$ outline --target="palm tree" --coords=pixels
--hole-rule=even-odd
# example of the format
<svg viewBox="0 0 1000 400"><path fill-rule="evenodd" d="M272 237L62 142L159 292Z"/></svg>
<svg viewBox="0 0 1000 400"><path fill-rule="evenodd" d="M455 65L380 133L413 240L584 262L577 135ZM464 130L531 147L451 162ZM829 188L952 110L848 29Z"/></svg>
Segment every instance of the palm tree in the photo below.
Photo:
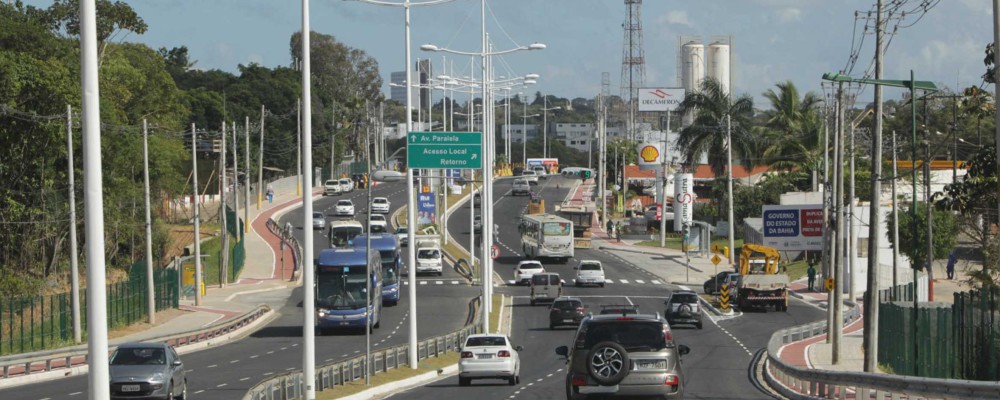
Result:
<svg viewBox="0 0 1000 400"><path fill-rule="evenodd" d="M995 105L992 101L992 95L976 86L972 86L965 89L963 93L963 97L961 101L962 113L973 118L977 121L977 144L982 145L981 127L982 120L991 116L995 111Z"/></svg>
<svg viewBox="0 0 1000 400"><path fill-rule="evenodd" d="M749 168L752 164L752 153L754 139L751 133L753 110L753 100L749 95L743 95L735 99L724 89L719 81L713 78L706 78L701 83L698 91L687 94L678 108L678 114L694 113L694 123L680 131L677 144L684 153L684 164L695 165L702 155L707 153L708 162L717 177L726 173L727 158L726 153L727 115L731 120L731 133L734 157L740 157L744 166Z"/></svg>
<svg viewBox="0 0 1000 400"><path fill-rule="evenodd" d="M791 81L776 84L778 91L771 89L762 94L771 102L771 110L764 112L765 124L762 128L765 139L764 162L772 168L790 171L797 171L802 175L816 172L822 159L820 129L822 125L815 108L822 100L812 92L808 92L800 100L797 88Z"/></svg>

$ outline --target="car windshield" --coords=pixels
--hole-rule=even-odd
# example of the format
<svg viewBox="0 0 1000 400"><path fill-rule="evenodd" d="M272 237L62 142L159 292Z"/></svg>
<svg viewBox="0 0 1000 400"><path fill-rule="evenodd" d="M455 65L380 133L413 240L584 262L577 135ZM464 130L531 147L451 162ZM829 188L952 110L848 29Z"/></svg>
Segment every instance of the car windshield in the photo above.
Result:
<svg viewBox="0 0 1000 400"><path fill-rule="evenodd" d="M324 218L324 214L321 212L314 212L313 214L313 218L315 219L319 219Z"/></svg>
<svg viewBox="0 0 1000 400"><path fill-rule="evenodd" d="M440 252L435 249L422 249L418 251L417 258L426 259L436 259L440 257Z"/></svg>
<svg viewBox="0 0 1000 400"><path fill-rule="evenodd" d="M676 294L671 297L671 302L676 303L681 303L685 304L696 303L698 302L697 295L689 293L684 293L682 294Z"/></svg>
<svg viewBox="0 0 1000 400"><path fill-rule="evenodd" d="M601 314L638 314L638 307L634 306L627 306L602 306Z"/></svg>
<svg viewBox="0 0 1000 400"><path fill-rule="evenodd" d="M591 348L598 343L606 341L612 341L621 345L628 351L656 351L668 347L664 336L662 323L656 322L634 321L607 321L605 322L591 322L588 327L585 344L586 348Z"/></svg>
<svg viewBox="0 0 1000 400"><path fill-rule="evenodd" d="M407 229L404 227L400 227L402 228L397 228L396 233L399 234L405 234L407 233Z"/></svg>
<svg viewBox="0 0 1000 400"><path fill-rule="evenodd" d="M341 270L327 271L321 271L316 273L317 296L316 301L319 306L337 309L355 309L363 306L367 303L365 297L367 281L364 268L360 267L345 268Z"/></svg>
<svg viewBox="0 0 1000 400"><path fill-rule="evenodd" d="M384 216L380 215L374 215L374 214L370 216L370 218L372 221L376 221L385 222L386 220Z"/></svg>
<svg viewBox="0 0 1000 400"><path fill-rule="evenodd" d="M533 263L529 263L527 264L523 264L519 267L522 271L527 270L538 270L542 269L542 265L540 264Z"/></svg>
<svg viewBox="0 0 1000 400"><path fill-rule="evenodd" d="M388 203L387 199L381 198L375 198L373 201L374 204L383 204Z"/></svg>
<svg viewBox="0 0 1000 400"><path fill-rule="evenodd" d="M339 181L341 185L346 185L350 184L350 181L346 179L343 179Z"/></svg>
<svg viewBox="0 0 1000 400"><path fill-rule="evenodd" d="M166 355L164 349L160 348L119 348L113 355L110 361L110 365L166 365Z"/></svg>
<svg viewBox="0 0 1000 400"><path fill-rule="evenodd" d="M341 226L339 227L332 227L329 233L331 245L335 247L340 247L347 246L349 242L362 233L362 228L359 226L349 226L347 227Z"/></svg>
<svg viewBox="0 0 1000 400"><path fill-rule="evenodd" d="M601 266L600 264L592 263L585 263L580 265L580 270L590 270L597 271L601 270Z"/></svg>
<svg viewBox="0 0 1000 400"><path fill-rule="evenodd" d="M469 337L466 342L466 347L473 347L496 346L505 346L506 342L505 338L501 336L485 336L481 337Z"/></svg>
<svg viewBox="0 0 1000 400"><path fill-rule="evenodd" d="M327 181L326 181L325 185L331 186L333 185L337 185L338 183L337 181L329 180Z"/></svg>
<svg viewBox="0 0 1000 400"><path fill-rule="evenodd" d="M574 300L567 300L563 301L557 301L553 303L553 308L564 310L574 310L577 308L582 307L582 302Z"/></svg>
<svg viewBox="0 0 1000 400"><path fill-rule="evenodd" d="M537 285L555 285L559 284L560 280L558 276L545 274L536 274L532 276L532 284Z"/></svg>
<svg viewBox="0 0 1000 400"><path fill-rule="evenodd" d="M340 206L351 206L353 205L352 202L351 202L347 200L340 200L342 201L338 201L337 205Z"/></svg>
<svg viewBox="0 0 1000 400"><path fill-rule="evenodd" d="M571 223L555 222L548 222L543 224L543 234L550 236L568 236L570 232Z"/></svg>

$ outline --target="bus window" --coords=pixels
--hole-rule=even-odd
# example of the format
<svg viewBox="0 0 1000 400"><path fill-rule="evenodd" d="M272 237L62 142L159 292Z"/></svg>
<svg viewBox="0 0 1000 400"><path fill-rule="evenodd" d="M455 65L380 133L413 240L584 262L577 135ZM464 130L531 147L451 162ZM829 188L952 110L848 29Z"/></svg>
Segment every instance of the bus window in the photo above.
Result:
<svg viewBox="0 0 1000 400"><path fill-rule="evenodd" d="M549 236L566 236L570 234L570 228L571 224L559 222L548 222L544 223L543 230L544 235Z"/></svg>

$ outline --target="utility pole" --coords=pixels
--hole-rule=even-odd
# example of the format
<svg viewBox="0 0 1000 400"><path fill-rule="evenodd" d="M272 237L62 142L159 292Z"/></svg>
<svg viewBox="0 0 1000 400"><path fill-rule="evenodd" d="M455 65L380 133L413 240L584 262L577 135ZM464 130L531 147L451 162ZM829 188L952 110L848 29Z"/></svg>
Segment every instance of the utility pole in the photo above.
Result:
<svg viewBox="0 0 1000 400"><path fill-rule="evenodd" d="M250 179L249 138L250 132L249 121L249 117L245 115L245 144L244 148L245 152L245 160L246 168L245 166L244 187L244 233L248 233L250 228L251 222L249 219L249 206L250 196L249 192L250 188L249 179Z"/></svg>
<svg viewBox="0 0 1000 400"><path fill-rule="evenodd" d="M933 245L933 215L931 189L931 181L930 177L931 173L930 129L926 127L925 132L925 155L924 170L925 196L926 208L927 238L926 242L927 248L927 258L926 262L928 277L928 301L934 301L933 284L933 262L934 258ZM925 123L927 122L925 114Z"/></svg>
<svg viewBox="0 0 1000 400"><path fill-rule="evenodd" d="M226 167L226 136L227 126L225 121L222 122L221 147L221 156L219 161L220 189L220 204L221 240L222 246L219 273L219 287L223 289L226 285L226 280L229 257L229 236L227 226L228 219L226 207L226 190L227 186Z"/></svg>
<svg viewBox="0 0 1000 400"><path fill-rule="evenodd" d="M833 325L829 329L832 347L832 363L836 365L840 364L842 333L842 318L841 309L844 285L843 281L844 237L843 204L844 184L843 173L844 115L846 106L844 101L843 88L843 83L839 83L837 91L838 100L837 115L837 128L835 134L835 159L833 164L835 168L835 182L836 190L833 204L836 223L835 228L836 232L834 248L833 265L833 276L835 281L834 290L831 296L833 300L828 300L828 308L833 314Z"/></svg>
<svg viewBox="0 0 1000 400"><path fill-rule="evenodd" d="M830 271L829 253L830 241L830 205L832 201L829 177L829 152L830 148L829 133L829 112L830 108L829 99L827 95L827 100L824 104L823 115L823 197L823 219L824 223L823 227L824 237L822 253L821 273L824 277L828 277L832 275Z"/></svg>
<svg viewBox="0 0 1000 400"><path fill-rule="evenodd" d="M892 211L893 222L892 227L893 244L892 248L893 258L893 275L892 286L897 288L898 284L899 244L898 204L897 187L898 172L897 165L898 164L897 141L896 132L892 131L892 179L891 183ZM893 295L892 301L898 300L895 295L895 291L892 291Z"/></svg>
<svg viewBox="0 0 1000 400"><path fill-rule="evenodd" d="M199 198L200 194L198 186L197 151L197 134L196 125L192 122L191 129L192 157L193 202L194 244L195 255L194 259L195 267L195 305L199 307L202 303L202 287L203 283L202 274L202 265L200 243L200 227Z"/></svg>
<svg viewBox="0 0 1000 400"><path fill-rule="evenodd" d="M882 86L876 84L874 88L874 97L875 128L872 136L871 185L867 274L867 285L864 297L864 330L863 337L864 359L864 371L872 373L877 371L878 336L878 292L880 288L881 268L879 261L880 243L882 222L881 211L882 147L882 107ZM875 80L882 80L883 68L882 35L883 31L882 10L883 0L876 0L876 29ZM895 135L893 135L893 212L895 217ZM895 287L896 261L895 255L893 261L893 282ZM894 240L894 255L898 247L898 240Z"/></svg>
<svg viewBox="0 0 1000 400"><path fill-rule="evenodd" d="M258 212L261 208L262 197L265 189L263 185L262 170L263 172L263 158L264 136L264 127L265 109L263 104L261 105L260 128L260 138L258 160L258 176L257 199L257 206Z"/></svg>
<svg viewBox="0 0 1000 400"><path fill-rule="evenodd" d="M237 127L235 121L232 121L232 134L233 148L232 146L234 168L233 169L233 204L234 216L237 220L233 222L237 232L239 229L238 221L239 217L239 179L238 156ZM244 224L248 223L248 221L244 220Z"/></svg>
<svg viewBox="0 0 1000 400"><path fill-rule="evenodd" d="M598 97L600 98L598 111L599 125L599 168L600 172L599 189L599 202L602 212L600 222L600 226L604 227L609 219L606 199L607 179L607 150L606 152L607 141L606 112L605 97L603 93Z"/></svg>
<svg viewBox="0 0 1000 400"><path fill-rule="evenodd" d="M301 100L304 111L301 119L303 138L297 150L302 156L302 163L307 175L300 175L298 181L302 181L303 189L302 199L303 207L303 227L311 226L313 207L312 190L313 180L309 178L313 174L312 151L311 86L311 35L309 11L309 0L302 0L301 47L302 58L301 79L302 91ZM304 229L303 258L306 261L302 262L303 294L302 308L304 316L302 330L303 343L302 356L304 384L304 396L306 400L316 400L315 376L315 317L314 266L312 261L314 257L314 234L312 229ZM364 295L369 298L370 290Z"/></svg>
<svg viewBox="0 0 1000 400"><path fill-rule="evenodd" d="M297 148L299 149L297 152L297 163L296 196L301 196L302 194L301 188L302 184L302 125L302 120L301 99L297 99Z"/></svg>
<svg viewBox="0 0 1000 400"><path fill-rule="evenodd" d="M850 128L849 148L850 158L849 165L851 178L849 184L848 200L849 204L846 211L850 216L847 220L847 230L848 243L846 247L847 251L848 271L846 282L848 289L849 301L856 302L855 274L857 270L857 234L855 228L856 209L855 203L855 125L852 121ZM872 199L877 202L877 197Z"/></svg>
<svg viewBox="0 0 1000 400"><path fill-rule="evenodd" d="M146 278L148 323L152 325L156 322L155 313L156 309L155 304L155 291L153 269L152 236L151 229L150 195L149 172L148 131L146 119L143 119L143 144L144 166L144 190L145 212L145 236ZM73 255L75 261L75 248Z"/></svg>
<svg viewBox="0 0 1000 400"><path fill-rule="evenodd" d="M335 151L335 141L337 126L336 116L335 111L336 105L334 102L331 106L331 129L330 162L330 172L329 179L335 179L336 177L335 172L336 174Z"/></svg>
<svg viewBox="0 0 1000 400"><path fill-rule="evenodd" d="M918 236L917 213L917 167L916 163L917 149L916 106L916 95L915 74L911 69L910 89L911 117L911 168L912 180L911 227L914 246L917 246L916 240ZM913 342L913 356L914 364L913 375L919 376L919 347L917 338L918 328L917 322L919 311L918 295L919 269L920 269L919 260L912 259L911 264L913 271L913 287L912 298L913 298L911 331ZM997 118L1000 119L1000 113Z"/></svg>
<svg viewBox="0 0 1000 400"><path fill-rule="evenodd" d="M994 44L1000 43L1000 0L993 0L993 18ZM995 131L996 155L995 159L999 170L1000 168L1000 108L995 109ZM996 74L996 68L994 71L994 81L995 93L1000 93L1000 74ZM1000 51L994 51L994 67L1000 66ZM1000 218L1000 201L998 203L998 218ZM998 176L1000 176L1000 169L998 172Z"/></svg>
<svg viewBox="0 0 1000 400"><path fill-rule="evenodd" d="M73 331L74 343L80 343L82 340L80 310L79 277L77 239L77 226L74 177L75 174L73 144L72 121L72 109L71 105L67 105L67 133L68 155L68 171L70 222L69 226L70 248L71 280L71 300Z"/></svg>
<svg viewBox="0 0 1000 400"><path fill-rule="evenodd" d="M665 215L666 209L666 199L668 166L666 157L667 139L670 127L670 112L668 109L667 114L667 122L666 129L664 129L660 154L662 158L662 164L659 190L660 206L660 248L665 247L665 241L666 219ZM688 255L686 245L682 245L682 251ZM732 248L730 251L734 251Z"/></svg>
<svg viewBox="0 0 1000 400"><path fill-rule="evenodd" d="M731 124L731 119L730 110L727 110L726 121L726 136L727 158L728 171L727 176L727 196L728 232L729 260L730 265L735 268L735 250L734 219L733 172L732 149ZM675 218L677 218L676 211L675 209Z"/></svg>

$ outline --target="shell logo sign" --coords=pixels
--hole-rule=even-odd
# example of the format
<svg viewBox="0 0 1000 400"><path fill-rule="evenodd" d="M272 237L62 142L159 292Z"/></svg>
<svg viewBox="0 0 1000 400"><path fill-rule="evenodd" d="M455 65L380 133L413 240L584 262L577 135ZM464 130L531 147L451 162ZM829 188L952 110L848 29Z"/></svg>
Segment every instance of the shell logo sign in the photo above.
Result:
<svg viewBox="0 0 1000 400"><path fill-rule="evenodd" d="M639 155L645 163L652 163L657 161L659 157L659 150L655 147L650 145L646 145L640 150Z"/></svg>

